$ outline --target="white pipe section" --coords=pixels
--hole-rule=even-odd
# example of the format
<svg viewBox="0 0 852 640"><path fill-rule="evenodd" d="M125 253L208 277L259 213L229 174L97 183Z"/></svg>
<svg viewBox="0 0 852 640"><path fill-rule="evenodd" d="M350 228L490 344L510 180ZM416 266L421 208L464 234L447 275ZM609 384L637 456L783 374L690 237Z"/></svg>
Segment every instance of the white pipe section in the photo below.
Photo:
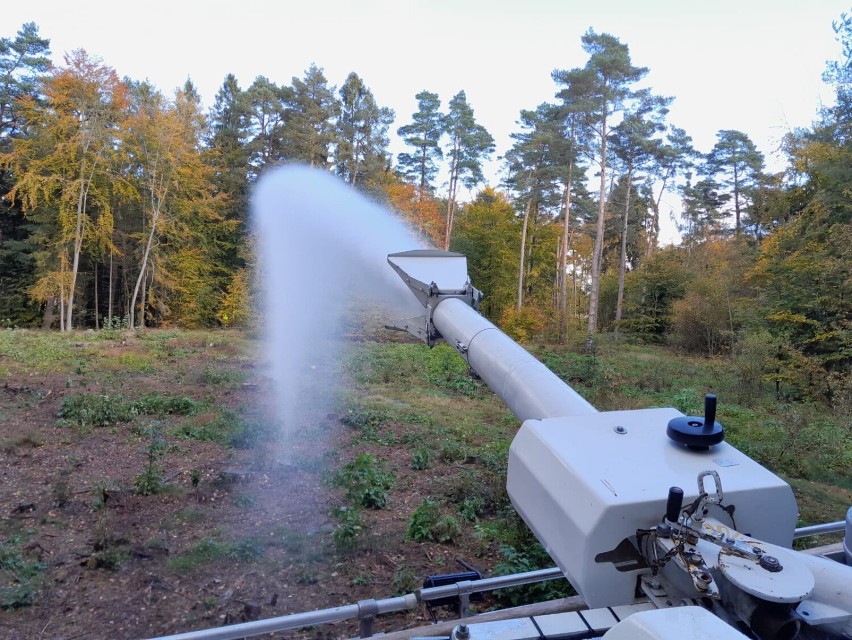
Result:
<svg viewBox="0 0 852 640"><path fill-rule="evenodd" d="M593 406L539 361L462 300L454 298L448 298L439 302L433 311L432 320L438 332L451 345L457 348L471 367L505 403L522 422L527 420L592 414L598 412Z"/></svg>

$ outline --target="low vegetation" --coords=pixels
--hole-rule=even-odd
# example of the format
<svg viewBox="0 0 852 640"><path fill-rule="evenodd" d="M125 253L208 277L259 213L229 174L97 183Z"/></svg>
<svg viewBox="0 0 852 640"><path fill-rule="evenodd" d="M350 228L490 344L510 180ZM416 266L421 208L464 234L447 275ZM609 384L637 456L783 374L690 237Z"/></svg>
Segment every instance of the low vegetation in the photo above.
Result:
<svg viewBox="0 0 852 640"><path fill-rule="evenodd" d="M253 599L245 575L276 575L264 589L285 589L280 584L300 585L286 594L324 592L298 604L298 610L340 605L349 600L328 592L377 597L416 590L427 576L475 567L487 576L549 567L553 563L514 511L505 489L507 455L519 423L485 385L470 377L466 365L450 347L366 340L355 345L338 372L347 383L332 414L287 445L301 447L285 464L274 458L279 426L259 406L260 397L244 375L211 373L241 371L254 342L235 333L152 331L140 336L81 334L69 349L63 335L10 331L0 337L11 342L10 333L39 346L22 361L8 362L3 407L15 423L27 421L27 429L0 432L0 454L41 479L12 482L3 507L14 516L0 520L0 607L21 616L53 591L45 588L72 565L86 575L153 576L169 590L180 583L205 585L197 595L183 590L187 603L201 601L201 616L172 627L139 627L141 636L202 626L209 616L244 616L227 592L242 589L241 603ZM533 353L601 410L672 406L690 414L700 412L704 392L719 396L719 415L731 442L790 481L799 500L802 525L841 518L852 499L852 442L845 421L827 403L777 396L774 381L755 374L746 344L738 352L712 358L687 356L663 346L634 344L622 338L598 340L596 352L587 355L581 345L532 345ZM491 594L481 606L511 605L572 594L569 583L559 580ZM154 369L115 376L113 352L122 340ZM74 536L70 522L86 522L88 537L49 554L43 550ZM114 459L94 468L91 453L109 442ZM45 466L33 461L46 455L55 462ZM136 512L147 524L138 528Z"/></svg>

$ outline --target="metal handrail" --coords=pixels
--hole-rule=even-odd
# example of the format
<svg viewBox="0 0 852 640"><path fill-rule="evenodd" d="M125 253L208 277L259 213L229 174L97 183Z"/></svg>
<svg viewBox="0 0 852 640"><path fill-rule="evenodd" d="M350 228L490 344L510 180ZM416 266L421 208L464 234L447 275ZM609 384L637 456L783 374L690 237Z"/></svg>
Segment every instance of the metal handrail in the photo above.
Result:
<svg viewBox="0 0 852 640"><path fill-rule="evenodd" d="M355 604L255 621L158 637L151 640L233 640L320 624L325 624L355 619L371 618L376 615L414 609L422 602L449 597L458 596L563 578L565 574L557 567L521 573L422 589L408 595L378 600L366 600Z"/></svg>
<svg viewBox="0 0 852 640"><path fill-rule="evenodd" d="M794 532L794 539L798 539L808 537L826 534L841 533L845 531L846 524L845 521L838 521L836 522L826 523L796 528Z"/></svg>

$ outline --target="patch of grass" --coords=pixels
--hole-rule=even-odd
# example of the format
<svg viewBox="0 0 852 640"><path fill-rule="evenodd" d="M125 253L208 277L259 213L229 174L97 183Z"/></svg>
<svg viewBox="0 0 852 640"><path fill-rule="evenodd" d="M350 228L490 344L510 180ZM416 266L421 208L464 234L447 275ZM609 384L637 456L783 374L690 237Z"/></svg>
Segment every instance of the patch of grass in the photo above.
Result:
<svg viewBox="0 0 852 640"><path fill-rule="evenodd" d="M68 370L67 362L75 357L80 357L82 348L74 346L74 339L66 334L25 330L7 330L0 331L0 351L12 362L16 363L16 369L20 368L26 371L43 372L51 372Z"/></svg>
<svg viewBox="0 0 852 640"><path fill-rule="evenodd" d="M153 393L141 397L137 400L130 403L131 410L137 414L161 417L169 415L179 415L183 416L196 414L204 408L205 404L186 397L182 397Z"/></svg>
<svg viewBox="0 0 852 640"><path fill-rule="evenodd" d="M188 398L153 393L145 395L136 400L127 400L122 396L107 394L72 394L65 396L57 413L63 424L73 424L83 429L100 428L130 422L140 415L163 417L170 415L191 415L201 410L203 404Z"/></svg>
<svg viewBox="0 0 852 640"><path fill-rule="evenodd" d="M75 394L65 396L59 409L58 416L67 424L74 424L82 429L103 427L131 421L135 416L128 403L120 397L107 394Z"/></svg>
<svg viewBox="0 0 852 640"><path fill-rule="evenodd" d="M25 433L3 440L0 444L0 451L7 453L11 453L20 448L37 448L44 445L45 441L40 435L32 433Z"/></svg>
<svg viewBox="0 0 852 640"><path fill-rule="evenodd" d="M427 381L443 389L449 390L470 398L478 396L483 388L483 383L471 376L468 366L453 348L445 343L440 343L430 350L426 352L424 373Z"/></svg>
<svg viewBox="0 0 852 640"><path fill-rule="evenodd" d="M183 573L227 557L229 554L229 545L211 537L207 537L199 541L184 552L169 559L166 564L167 568L173 572L178 573Z"/></svg>
<svg viewBox="0 0 852 640"><path fill-rule="evenodd" d="M242 562L256 562L264 555L265 549L264 545L254 538L246 538L232 542L223 542L211 536L202 539L183 552L169 559L166 565L169 570L176 573L182 573L224 559L230 559Z"/></svg>
<svg viewBox="0 0 852 640"><path fill-rule="evenodd" d="M199 382L203 384L216 385L237 384L242 382L245 378L244 372L217 366L205 365L199 375Z"/></svg>
<svg viewBox="0 0 852 640"><path fill-rule="evenodd" d="M264 555L265 549L258 541L252 538L247 538L234 542L230 547L228 554L233 559L244 562L254 562L258 560Z"/></svg>
<svg viewBox="0 0 852 640"><path fill-rule="evenodd" d="M277 432L276 426L272 423L258 419L249 418L229 409L223 409L215 414L200 414L191 419L176 426L173 431L178 437L214 442L227 447L233 447L237 449L248 449L255 448L260 443L273 439Z"/></svg>

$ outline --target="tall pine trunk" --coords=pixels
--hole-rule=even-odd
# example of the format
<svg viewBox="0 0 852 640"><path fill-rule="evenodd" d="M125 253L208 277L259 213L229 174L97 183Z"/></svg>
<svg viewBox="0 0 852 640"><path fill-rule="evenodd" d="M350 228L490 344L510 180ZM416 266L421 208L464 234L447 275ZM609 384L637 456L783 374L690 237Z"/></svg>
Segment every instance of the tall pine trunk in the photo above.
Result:
<svg viewBox="0 0 852 640"><path fill-rule="evenodd" d="M114 275L113 252L110 250L109 265L109 273L108 296L108 312L107 317L109 326L111 329L113 324L112 320L113 316L114 292Z"/></svg>
<svg viewBox="0 0 852 640"><path fill-rule="evenodd" d="M624 290L626 267L626 254L628 223L632 182L632 168L628 173L627 185L621 242L621 250L619 270L619 277L615 321L615 334L617 338L622 317L622 311Z"/></svg>
<svg viewBox="0 0 852 640"><path fill-rule="evenodd" d="M593 335L598 332L598 311L599 301L602 253L605 228L606 194L607 140L607 119L604 115L601 128L601 163L599 201L599 211L592 259L586 346L587 351L593 351Z"/></svg>
<svg viewBox="0 0 852 640"><path fill-rule="evenodd" d="M523 293L526 250L526 241L529 219L533 202L533 196L531 195L527 203L522 228L522 233L519 264L519 270L517 296L516 310L520 311L523 304Z"/></svg>
<svg viewBox="0 0 852 640"><path fill-rule="evenodd" d="M567 323L567 269L568 253L570 245L570 218L571 192L573 176L573 150L568 165L568 175L565 190L565 215L562 239L561 254L559 264L560 288L560 309L559 338L563 343L566 339Z"/></svg>

